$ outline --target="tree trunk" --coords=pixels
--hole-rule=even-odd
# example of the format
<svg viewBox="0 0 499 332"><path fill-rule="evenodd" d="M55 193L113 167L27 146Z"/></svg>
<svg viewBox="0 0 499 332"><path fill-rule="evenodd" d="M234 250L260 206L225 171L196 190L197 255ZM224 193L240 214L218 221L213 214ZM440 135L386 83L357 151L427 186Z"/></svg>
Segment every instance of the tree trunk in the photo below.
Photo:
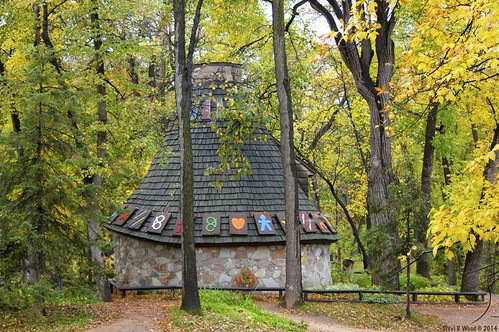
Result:
<svg viewBox="0 0 499 332"><path fill-rule="evenodd" d="M274 57L276 76L276 84L279 103L280 115L281 139L281 151L284 180L285 208L286 232L286 261L285 304L286 308L296 308L302 305L302 280L300 234L301 225L298 216L298 193L296 171L296 160L294 151L293 128L293 113L285 47L284 26L284 0L272 0L273 30L273 39Z"/></svg>
<svg viewBox="0 0 499 332"><path fill-rule="evenodd" d="M375 98L370 98L375 101L368 102L370 110L370 145L371 149L369 170L368 175L368 191L367 198L369 221L371 228L369 231L370 236L369 255L372 258L377 257L370 260L374 283L379 284L382 288L391 289L399 289L399 280L397 271L400 269L400 264L397 258L400 247L400 240L398 232L398 226L396 220L390 211L390 201L389 186L392 181L392 163L390 139L383 128L383 121L380 117L380 110L374 105L379 103Z"/></svg>
<svg viewBox="0 0 499 332"><path fill-rule="evenodd" d="M456 286L457 282L456 267L456 263L457 261L455 255L448 263L448 285L451 286Z"/></svg>
<svg viewBox="0 0 499 332"><path fill-rule="evenodd" d="M484 245L483 241L476 234L477 242L475 249L471 252L467 252L462 278L461 291L479 291L479 283L483 249ZM498 171L499 159L499 151L495 151L495 159L489 160L483 174L485 180L493 184L496 184L496 175ZM495 146L499 144L499 121L496 121L496 125L489 150L492 150ZM494 114L495 114L494 107L487 98ZM481 199L483 199L484 193L483 190ZM473 297L472 300L477 300L477 297Z"/></svg>
<svg viewBox="0 0 499 332"><path fill-rule="evenodd" d="M449 261L448 268L448 282L449 286L455 286L457 283L457 274L456 276L457 263L456 256L455 256ZM444 183L447 188L450 184L450 164L448 159L444 156L443 158L442 156L442 164L444 176ZM443 200L447 200L445 193L446 192L442 190Z"/></svg>
<svg viewBox="0 0 499 332"><path fill-rule="evenodd" d="M431 179L432 175L434 150L433 141L436 131L436 127L437 113L439 104L434 102L427 116L427 120L425 133L425 137L421 183L422 203L418 213L415 224L415 237L417 242L417 246L422 250L427 249L427 233L429 222L429 218L428 216L431 209ZM421 275L429 279L430 275L429 271L430 269L426 254L419 258L416 264L416 272Z"/></svg>
<svg viewBox="0 0 499 332"><path fill-rule="evenodd" d="M27 221L30 226L30 231L27 238L29 244L27 251L27 268L26 281L30 284L35 284L40 282L46 271L44 244L44 218L43 195L44 178L43 177L42 157L43 149L43 103L41 101L36 104L36 110L35 112L37 121L35 132L34 141L36 148L33 164L36 165L34 171L34 181L33 185L34 193L33 199L26 208ZM36 2L33 5L33 12L35 21L34 30L34 47L39 48L41 44L41 31L40 8ZM35 303L42 316L46 315L44 292L34 292ZM14 129L17 133L21 133L20 120L17 111L11 114ZM42 80L40 81L37 93L41 96L45 92ZM43 72L44 63L40 63L40 68ZM20 158L20 163L25 164L24 158Z"/></svg>
<svg viewBox="0 0 499 332"><path fill-rule="evenodd" d="M475 292L479 290L479 282L480 270L482 258L483 245L483 241L478 240L476 246L474 250L467 253L466 256L465 263L462 276L461 291L464 292ZM470 300L476 301L479 300L477 296L466 297Z"/></svg>
<svg viewBox="0 0 499 332"><path fill-rule="evenodd" d="M368 182L367 205L371 238L376 241L371 243L369 256L378 258L370 261L375 283L379 283L383 288L394 289L399 289L398 272L400 264L397 259L400 242L395 218L390 212L390 203L389 186L393 179L392 166L389 108L390 84L395 65L394 46L392 35L395 24L395 9L390 7L390 3L382 0L376 0L377 7L376 12L379 29L374 43L377 61L376 83L371 76L374 53L370 39L363 39L359 44L344 37L336 22L343 20L344 25L348 24L352 2L348 0L341 2L342 8L334 1L330 1L332 8L326 8L318 0L308 0L312 8L324 16L331 30L339 33L334 38L342 59L354 78L358 92L367 103L370 114L370 163L368 171Z"/></svg>
<svg viewBox="0 0 499 332"><path fill-rule="evenodd" d="M173 0L175 27L175 82L176 110L179 121L180 155L181 165L180 200L180 215L182 226L181 238L182 236L183 272L182 278L183 286L183 295L180 309L194 315L201 311L201 307L198 289L194 232L194 221L193 162L190 126L190 114L192 87L192 57L197 26L196 21L199 17L202 0L198 2L198 8L194 22L189 51L186 57L185 16L185 0Z"/></svg>
<svg viewBox="0 0 499 332"><path fill-rule="evenodd" d="M101 212L99 206L99 194L103 181L102 174L96 173L84 178L84 183L87 187L87 194L86 201L88 217L87 222L87 234L89 242L89 256L94 269L94 280L98 289L98 295L103 301L108 302L112 301L109 284L107 279L103 254L99 244L102 239L100 218ZM102 42L102 38L100 34L100 25L98 13L98 2L93 0L93 11L90 16L92 26L94 30L94 62L95 70L99 77L103 78L105 74L104 65L101 52ZM103 125L107 124L107 111L105 99L106 93L105 86L101 83L96 84L96 90L98 98L97 105L97 111L98 121ZM99 130L97 133L96 156L101 162L99 166L104 167L103 161L106 157L106 148L107 134L106 130Z"/></svg>
<svg viewBox="0 0 499 332"><path fill-rule="evenodd" d="M496 285L497 283L495 279L499 276L497 269L498 264L497 259L499 256L498 249L498 245L490 242L486 242L484 250L484 262L487 267L485 270L487 289L490 293L495 293Z"/></svg>
<svg viewBox="0 0 499 332"><path fill-rule="evenodd" d="M496 287L497 270L498 244L488 242L486 248L486 254L485 261L489 267L485 270L487 277L487 287L489 292L493 293ZM499 171L499 150L496 150L494 160L489 160L485 172L485 179L492 184L497 185L497 174ZM496 120L496 126L494 132L493 138L490 147L490 151L497 145L499 145L499 121ZM487 98L488 103L492 110L492 114L497 114L495 109L489 98Z"/></svg>

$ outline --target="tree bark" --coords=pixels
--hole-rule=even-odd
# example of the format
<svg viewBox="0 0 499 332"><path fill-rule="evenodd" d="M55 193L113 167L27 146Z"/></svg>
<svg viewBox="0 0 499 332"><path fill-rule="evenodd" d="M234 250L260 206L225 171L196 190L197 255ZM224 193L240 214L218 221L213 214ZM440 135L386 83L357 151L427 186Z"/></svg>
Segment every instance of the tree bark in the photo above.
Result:
<svg viewBox="0 0 499 332"><path fill-rule="evenodd" d="M482 240L476 233L477 243L473 251L467 252L462 278L461 291L478 291L479 287L480 271L482 259L482 255L484 244ZM498 171L497 167L499 164L499 151L495 151L495 159L489 160L485 168L483 175L485 180L495 185L496 183L496 174ZM492 150L495 146L499 144L499 121L496 120L496 125L489 150ZM494 115L495 115L495 110L490 100L488 100ZM482 189L481 200L484 196L484 193ZM471 300L477 300L477 297L472 297Z"/></svg>
<svg viewBox="0 0 499 332"><path fill-rule="evenodd" d="M467 253L466 256L465 263L462 275L461 290L463 292L475 292L479 290L479 277L482 257L483 245L483 241L478 240L476 246L474 250ZM478 300L477 296L471 296L466 299L473 300Z"/></svg>
<svg viewBox="0 0 499 332"><path fill-rule="evenodd" d="M421 180L421 185L422 201L415 224L415 236L418 246L422 250L427 249L427 232L429 224L429 218L428 216L431 209L431 182L433 167L434 147L433 142L436 132L436 123L439 104L435 102L428 113L425 132L425 139L423 157L423 162ZM422 255L416 264L416 273L430 279L430 267L426 255Z"/></svg>
<svg viewBox="0 0 499 332"><path fill-rule="evenodd" d="M377 20L380 26L377 32L374 51L369 39L362 40L358 46L357 42L346 40L339 32L335 38L336 44L343 60L353 77L358 91L368 105L370 114L370 162L368 172L368 183L367 204L369 219L369 225L386 239L380 243L372 243L370 257L377 257L377 261L371 259L374 280L384 288L393 289L399 289L398 273L400 264L397 259L400 242L395 218L390 212L390 202L389 185L393 182L390 133L386 129L390 127L389 108L390 82L393 75L395 61L392 35L395 24L395 11L387 1L377 0ZM309 0L310 5L326 19L332 31L340 32L337 22L342 19L346 26L350 17L350 9L353 3L349 0L341 2L342 8L334 1L328 1L332 9L325 8L318 0ZM376 82L371 76L371 68L374 52L376 52L377 65ZM378 236L373 231L371 238Z"/></svg>
<svg viewBox="0 0 499 332"><path fill-rule="evenodd" d="M457 267L457 263L456 256L455 256L449 261L448 268L448 282L449 286L455 286L457 283L457 277L456 273ZM447 188L451 183L450 178L450 164L448 159L444 156L441 161L443 169L444 177L444 183ZM442 190L443 201L447 200L446 194L445 196L445 191ZM439 129L440 133L443 129Z"/></svg>
<svg viewBox="0 0 499 332"><path fill-rule="evenodd" d="M101 173L95 173L84 178L84 183L87 187L87 191L86 202L88 215L87 224L87 234L89 242L89 255L91 263L94 265L94 280L98 288L98 295L103 301L108 302L112 301L110 289L106 274L103 254L99 244L102 239L100 218L101 212L99 206L99 192L104 180ZM104 79L105 70L101 52L102 40L98 11L99 9L97 1L93 0L92 12L90 15L91 24L94 30L93 42L94 54L94 69L100 79ZM105 98L106 94L106 90L103 83L97 83L96 90L98 98L97 105L97 117L99 122L103 125L107 124L107 110ZM106 157L106 151L107 131L102 129L97 132L96 157L101 161L99 166L104 167L103 161Z"/></svg>
<svg viewBox="0 0 499 332"><path fill-rule="evenodd" d="M30 284L35 284L40 282L46 271L44 244L44 218L43 191L44 183L42 162L43 146L43 103L40 101L35 104L36 123L35 134L33 138L36 148L32 163L36 165L33 171L34 183L33 182L34 195L26 207L27 222L30 228L27 238L29 244L27 248L26 282ZM33 13L35 22L34 29L34 47L39 48L41 44L41 31L40 8L38 4L34 1L33 8ZM45 299L44 292L34 292L35 305L43 316L46 316ZM19 114L12 111L11 116L13 123L13 128L16 133L21 133ZM44 86L42 81L40 80L37 93L41 96L44 92ZM25 161L22 157L22 151L20 151L20 164L24 166ZM43 70L44 63L40 63L40 68Z"/></svg>
<svg viewBox="0 0 499 332"><path fill-rule="evenodd" d="M301 226L298 216L298 193L296 171L296 159L294 151L293 128L293 114L291 96L291 91L288 72L285 46L284 25L284 0L272 0L273 34L273 42L277 92L278 96L280 113L281 141L281 152L284 180L286 235L286 261L285 304L286 308L296 308L302 305L302 278L301 259L300 230Z"/></svg>
<svg viewBox="0 0 499 332"><path fill-rule="evenodd" d="M186 54L185 19L185 0L173 0L175 28L175 84L176 110L179 121L180 155L181 165L180 200L180 215L182 227L181 238L182 236L183 272L182 278L183 286L183 295L180 309L194 315L202 311L199 297L197 275L194 230L194 221L193 162L190 126L190 116L192 85L192 58L202 0L198 1L197 9L188 54Z"/></svg>

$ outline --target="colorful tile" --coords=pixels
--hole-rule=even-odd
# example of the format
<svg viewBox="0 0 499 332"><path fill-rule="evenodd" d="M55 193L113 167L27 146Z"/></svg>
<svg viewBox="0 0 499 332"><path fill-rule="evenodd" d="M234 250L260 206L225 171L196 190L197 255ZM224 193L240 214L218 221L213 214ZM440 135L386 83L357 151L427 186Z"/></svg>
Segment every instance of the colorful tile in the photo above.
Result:
<svg viewBox="0 0 499 332"><path fill-rule="evenodd" d="M170 219L171 213L167 212L163 211L165 212L157 212L150 226L146 229L146 232L159 234L162 232L168 221Z"/></svg>
<svg viewBox="0 0 499 332"><path fill-rule="evenodd" d="M134 213L137 208L133 207L128 209L116 219L113 223L114 225L121 226L128 220L130 216Z"/></svg>
<svg viewBox="0 0 499 332"><path fill-rule="evenodd" d="M230 234L233 235L246 235L248 234L248 230L247 219L246 215L241 213L233 213L229 215L229 222Z"/></svg>
<svg viewBox="0 0 499 332"><path fill-rule="evenodd" d="M203 215L202 226L202 235L205 236L220 235L220 222L221 218L219 214L205 214L207 215Z"/></svg>
<svg viewBox="0 0 499 332"><path fill-rule="evenodd" d="M138 209L133 215L129 220L130 220L127 225L128 228L138 230L142 225L151 212L151 211L144 209Z"/></svg>
<svg viewBox="0 0 499 332"><path fill-rule="evenodd" d="M275 231L270 214L265 212L258 212L253 213L254 218L259 235L274 235Z"/></svg>
<svg viewBox="0 0 499 332"><path fill-rule="evenodd" d="M276 213L277 220L278 220L280 225L281 225L282 230L286 233L286 228L285 213L283 212L278 212L280 213Z"/></svg>
<svg viewBox="0 0 499 332"><path fill-rule="evenodd" d="M302 224L305 231L305 232L310 233L318 231L314 223L310 217L309 217L308 213L304 212L299 212L299 219Z"/></svg>

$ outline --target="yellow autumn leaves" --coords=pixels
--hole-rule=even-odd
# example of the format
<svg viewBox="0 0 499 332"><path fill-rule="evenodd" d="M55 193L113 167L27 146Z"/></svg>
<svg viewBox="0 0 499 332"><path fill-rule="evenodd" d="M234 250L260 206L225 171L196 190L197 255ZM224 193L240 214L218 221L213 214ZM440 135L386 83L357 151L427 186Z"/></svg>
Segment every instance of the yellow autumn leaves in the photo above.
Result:
<svg viewBox="0 0 499 332"><path fill-rule="evenodd" d="M450 248L456 243L460 243L465 252L472 251L475 247L478 240L489 241L495 243L499 241L499 186L484 179L484 168L488 161L496 159L496 153L499 149L499 144L494 149L470 162L461 175L461 179L456 178L452 185L451 192L448 205L443 205L431 211L431 221L428 233L431 237L431 242L434 256L442 246L448 258L452 259L454 255Z"/></svg>

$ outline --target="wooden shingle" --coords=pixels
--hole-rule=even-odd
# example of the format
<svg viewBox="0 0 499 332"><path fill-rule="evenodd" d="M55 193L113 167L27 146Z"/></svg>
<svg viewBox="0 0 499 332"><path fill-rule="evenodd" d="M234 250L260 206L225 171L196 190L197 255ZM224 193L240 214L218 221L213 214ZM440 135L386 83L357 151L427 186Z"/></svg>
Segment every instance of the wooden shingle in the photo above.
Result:
<svg viewBox="0 0 499 332"><path fill-rule="evenodd" d="M208 126L192 126L194 165L194 205L196 237L196 244L213 245L219 244L280 243L285 242L285 234L279 224L275 213L284 213L284 189L279 147L274 140L247 142L242 150L248 157L253 170L251 175L233 179L229 175L223 180L221 188L215 188L212 183L217 179L217 175L205 175L206 168L217 166L218 160L215 156L220 145L216 133ZM129 229L126 225L106 224L107 228L115 232L167 244L178 245L181 239L173 234L179 215L179 201L180 161L177 155L170 156L166 163L162 154L158 152L151 164L150 169L136 190L127 201L127 206L152 211L139 229ZM275 235L259 235L252 218L253 213L264 211L270 214L275 228ZM202 236L202 217L206 214L217 214L221 215L220 236ZM231 235L229 229L229 216L233 213L245 214L248 221L248 235ZM301 236L302 242L330 242L338 240L337 233L322 233L318 228L316 232L302 232ZM171 216L160 234L147 232L154 221L155 215L160 212L169 212ZM318 213L317 209L307 197L301 188L299 188L299 210L308 213ZM174 151L179 151L178 128L172 127L165 136L165 144ZM256 135L261 136L270 134L263 128L256 129Z"/></svg>

